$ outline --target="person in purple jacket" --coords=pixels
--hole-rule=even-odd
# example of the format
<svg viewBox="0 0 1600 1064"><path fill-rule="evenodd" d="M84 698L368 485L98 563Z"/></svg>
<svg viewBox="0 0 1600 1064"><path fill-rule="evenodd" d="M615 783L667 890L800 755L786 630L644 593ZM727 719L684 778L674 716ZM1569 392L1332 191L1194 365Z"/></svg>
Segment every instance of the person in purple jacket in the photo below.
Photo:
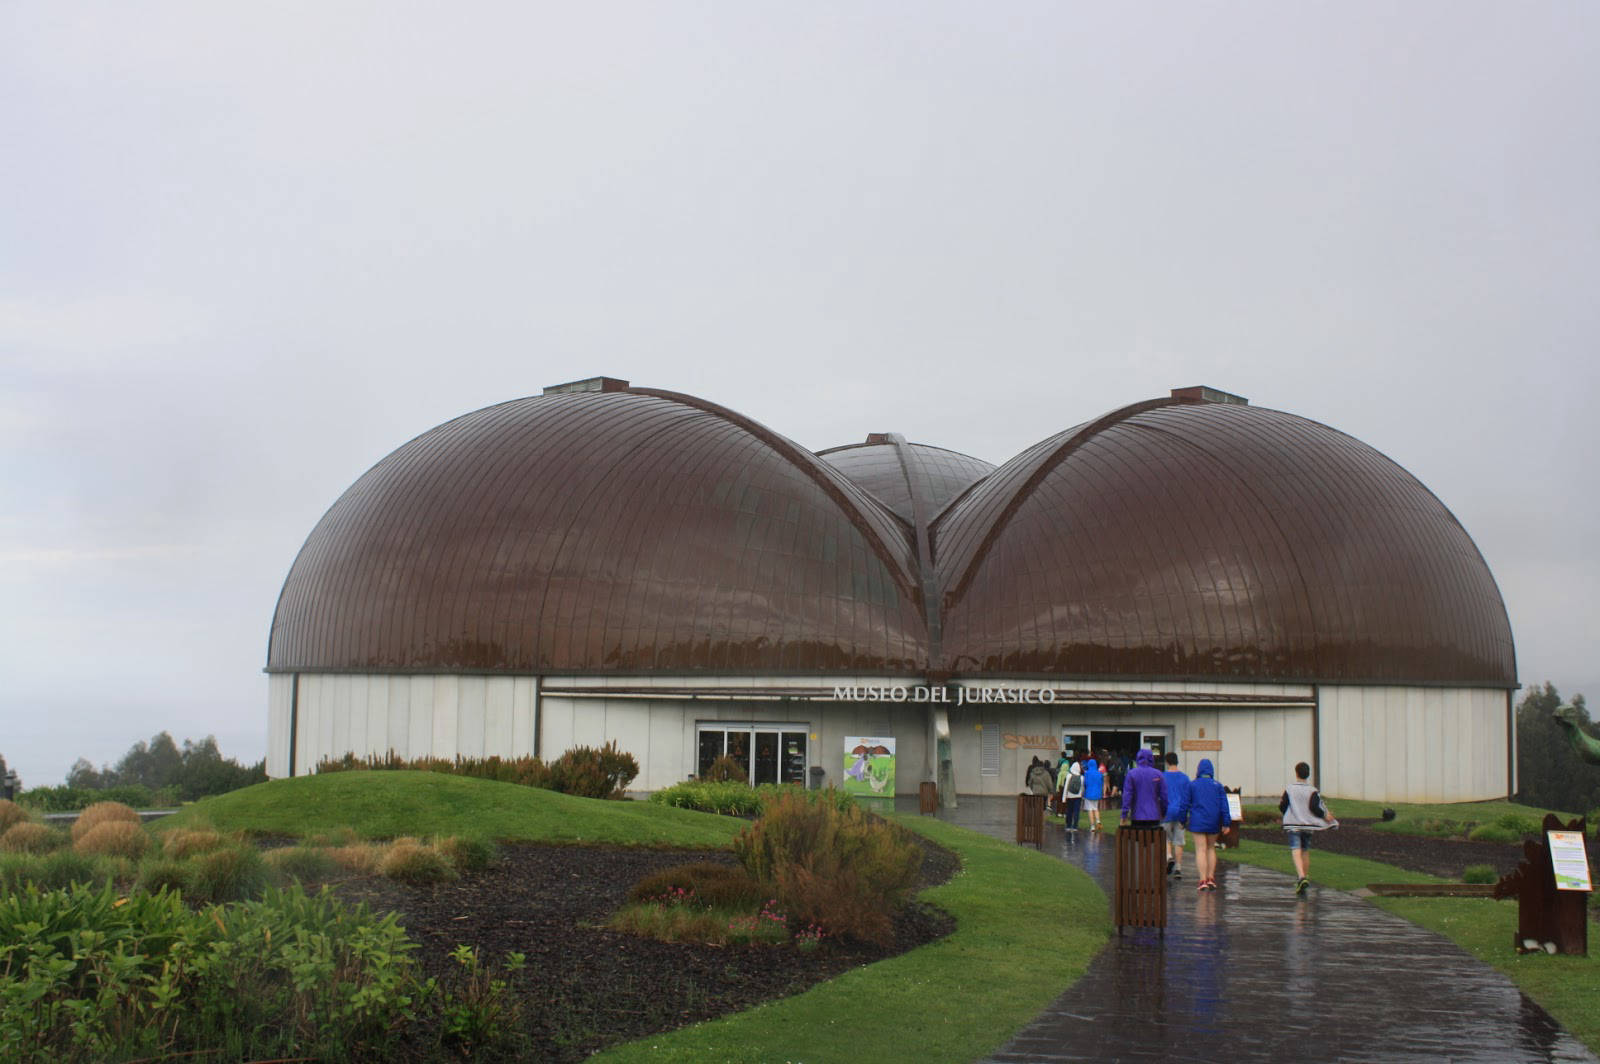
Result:
<svg viewBox="0 0 1600 1064"><path fill-rule="evenodd" d="M1136 766L1125 776L1123 788L1121 820L1136 828L1159 828L1167 808L1167 790L1164 775L1154 767L1154 755L1148 748L1141 748L1136 754Z"/></svg>

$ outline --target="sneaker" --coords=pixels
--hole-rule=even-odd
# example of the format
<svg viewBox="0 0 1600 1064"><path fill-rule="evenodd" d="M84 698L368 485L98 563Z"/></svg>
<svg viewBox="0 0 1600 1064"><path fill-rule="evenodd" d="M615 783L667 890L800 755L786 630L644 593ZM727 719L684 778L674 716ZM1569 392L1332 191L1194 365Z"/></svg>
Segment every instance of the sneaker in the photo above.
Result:
<svg viewBox="0 0 1600 1064"><path fill-rule="evenodd" d="M1175 867L1172 872L1173 879L1182 879L1183 875L1180 867Z"/></svg>
<svg viewBox="0 0 1600 1064"><path fill-rule="evenodd" d="M1173 875L1175 870L1175 860L1169 859L1166 866L1166 871L1168 875Z"/></svg>
<svg viewBox="0 0 1600 1064"><path fill-rule="evenodd" d="M1296 894L1305 894L1309 885L1309 878L1301 878L1297 881L1296 888Z"/></svg>
<svg viewBox="0 0 1600 1064"><path fill-rule="evenodd" d="M1215 891L1217 888L1216 880L1212 879L1207 879L1202 886L1202 889L1209 891Z"/></svg>

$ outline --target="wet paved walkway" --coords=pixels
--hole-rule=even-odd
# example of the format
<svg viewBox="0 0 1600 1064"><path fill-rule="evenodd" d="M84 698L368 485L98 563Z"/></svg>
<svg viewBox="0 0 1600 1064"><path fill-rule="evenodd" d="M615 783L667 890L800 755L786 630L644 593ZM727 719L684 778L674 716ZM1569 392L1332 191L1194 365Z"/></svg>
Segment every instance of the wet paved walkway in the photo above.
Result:
<svg viewBox="0 0 1600 1064"><path fill-rule="evenodd" d="M1219 891L1198 893L1190 852L1184 880L1173 882L1165 936L1151 929L1128 929L1094 960L1085 976L990 1059L999 1062L1200 1060L1221 1061L1596 1061L1595 1057L1503 976L1440 937L1343 892L1313 885L1305 896L1295 896L1288 876L1247 865L1219 864ZM1073 838L1047 819L1044 850L1086 870L1110 895L1114 871L1113 839L1081 831ZM1008 841L1015 839L1015 799L961 799L961 807L939 817Z"/></svg>

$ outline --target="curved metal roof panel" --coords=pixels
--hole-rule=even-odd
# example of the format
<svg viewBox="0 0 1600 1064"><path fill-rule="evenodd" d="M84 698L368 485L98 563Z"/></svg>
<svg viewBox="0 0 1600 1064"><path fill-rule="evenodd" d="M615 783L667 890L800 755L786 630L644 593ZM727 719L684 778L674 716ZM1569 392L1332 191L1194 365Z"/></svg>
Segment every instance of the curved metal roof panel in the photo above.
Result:
<svg viewBox="0 0 1600 1064"><path fill-rule="evenodd" d="M891 442L869 443L831 448L818 452L818 456L886 505L905 522L915 525L914 490L920 492L926 513L931 517L962 492L994 470L993 464L957 452L923 444L906 444L906 455L915 468L909 469L901 459L901 449Z"/></svg>
<svg viewBox="0 0 1600 1064"><path fill-rule="evenodd" d="M847 479L803 449L728 411L689 397L635 390L555 394L507 402L451 421L401 447L358 480L319 522L290 570L273 623L268 669L478 669L519 671L686 670L746 671L915 670L925 657L925 633L910 533Z"/></svg>
<svg viewBox="0 0 1600 1064"><path fill-rule="evenodd" d="M1416 479L1376 450L1326 426L1282 412L1249 406L1162 400L1126 408L1045 441L1002 467L938 519L935 553L944 589L943 642L947 665L957 672L1461 683L1509 686L1515 683L1514 649L1504 605L1483 558L1451 513Z"/></svg>

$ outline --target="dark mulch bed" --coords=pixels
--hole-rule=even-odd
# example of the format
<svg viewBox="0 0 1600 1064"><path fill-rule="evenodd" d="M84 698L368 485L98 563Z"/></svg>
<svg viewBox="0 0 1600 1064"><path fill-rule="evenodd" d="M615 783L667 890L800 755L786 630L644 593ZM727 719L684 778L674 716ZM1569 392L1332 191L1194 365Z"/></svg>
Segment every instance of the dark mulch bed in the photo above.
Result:
<svg viewBox="0 0 1600 1064"><path fill-rule="evenodd" d="M1318 850L1369 859L1457 881L1468 866L1482 864L1491 865L1499 876L1514 870L1524 857L1521 842L1507 844L1471 841L1465 839L1404 835L1372 829L1371 825L1378 822L1371 819L1342 819L1340 828L1318 832L1313 840L1312 866L1315 870L1315 855ZM1282 828L1276 827L1240 828L1241 837L1255 841L1287 845Z"/></svg>
<svg viewBox="0 0 1600 1064"><path fill-rule="evenodd" d="M889 949L827 939L814 952L775 946L714 947L663 943L609 931L599 926L624 903L627 890L642 877L676 865L700 861L733 862L727 852L657 851L604 847L507 844L492 868L449 883L411 886L374 877L342 882L336 889L347 900L364 902L377 911L393 911L420 946L418 956L428 975L446 976L459 966L447 956L460 943L478 947L484 960L498 963L510 950L526 954L527 964L511 981L522 1004L526 1043L517 1048L519 1059L578 1061L605 1046L746 1009L761 1002L798 993L845 970L912 949L950 933L955 922L940 910L914 901L895 922L895 942ZM925 850L921 886L945 882L959 867L956 855L919 839Z"/></svg>

